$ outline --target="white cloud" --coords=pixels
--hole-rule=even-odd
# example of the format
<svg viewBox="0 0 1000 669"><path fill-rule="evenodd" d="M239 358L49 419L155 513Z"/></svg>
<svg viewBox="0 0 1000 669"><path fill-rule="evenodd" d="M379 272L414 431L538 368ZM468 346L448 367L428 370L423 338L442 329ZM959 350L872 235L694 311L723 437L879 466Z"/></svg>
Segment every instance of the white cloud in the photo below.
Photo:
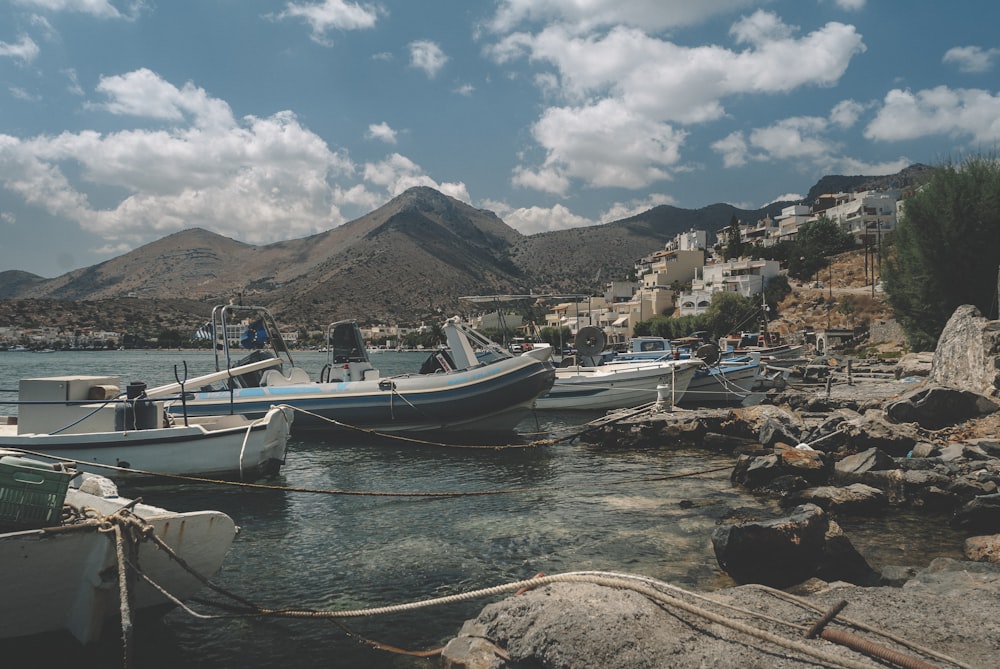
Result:
<svg viewBox="0 0 1000 669"><path fill-rule="evenodd" d="M992 70L1000 54L1000 48L983 49L977 46L967 46L965 47L955 47L948 50L944 55L942 59L944 63L956 65L961 72L968 73L984 73Z"/></svg>
<svg viewBox="0 0 1000 669"><path fill-rule="evenodd" d="M500 64L527 57L534 65L550 65L555 72L538 74L535 81L544 82L546 93L562 98L567 104L547 108L532 128L533 136L546 153L543 165L520 165L515 171L515 184L563 194L574 179L592 186L644 187L683 167L680 152L688 133L675 126L701 124L725 117L723 102L727 97L791 92L806 86L832 86L841 78L853 57L866 49L854 26L832 22L802 37L773 13L758 11L733 23L731 32L736 42L749 45L739 52L719 46L686 47L655 37L637 28L614 26L602 34L579 35L564 25L549 25L536 34L515 33L502 38L486 51ZM738 146L738 136L730 137L731 146L716 145L731 166L750 159ZM505 7L526 17L534 11L526 4L507 2ZM569 2L542 2L542 9L568 11ZM846 123L854 107L845 106L835 111L838 122Z"/></svg>
<svg viewBox="0 0 1000 669"><path fill-rule="evenodd" d="M849 128L855 125L865 108L865 106L853 100L845 100L838 103L833 109L830 114L830 121L841 128Z"/></svg>
<svg viewBox="0 0 1000 669"><path fill-rule="evenodd" d="M490 24L491 29L498 32L505 32L524 22L556 22L572 26L574 31L580 32L613 25L623 25L641 27L646 30L657 31L699 23L713 16L755 4L750 0L701 0L694 2L687 0L632 0L625 2L618 0L502 0Z"/></svg>
<svg viewBox="0 0 1000 669"><path fill-rule="evenodd" d="M466 203L472 203L464 183L439 183L424 173L420 166L408 158L397 153L393 153L383 161L366 163L363 172L365 181L384 187L391 197L395 197L411 187L422 186L430 187Z"/></svg>
<svg viewBox="0 0 1000 669"><path fill-rule="evenodd" d="M145 4L140 0L126 3L127 11L123 13L119 11L116 6L107 0L14 0L14 4L51 12L73 12L87 14L95 17L115 19L120 18L131 18L137 15Z"/></svg>
<svg viewBox="0 0 1000 669"><path fill-rule="evenodd" d="M838 148L822 135L828 126L826 120L818 117L794 117L780 120L769 126L751 130L749 141L751 145L766 152L770 159L789 160L814 159L830 155Z"/></svg>
<svg viewBox="0 0 1000 669"><path fill-rule="evenodd" d="M434 78L438 72L449 59L435 42L427 40L418 40L410 43L409 47L410 53L410 66L423 70L429 78Z"/></svg>
<svg viewBox="0 0 1000 669"><path fill-rule="evenodd" d="M794 202L803 200L805 196L795 193L785 193L774 198L765 204L765 206L778 202Z"/></svg>
<svg viewBox="0 0 1000 669"><path fill-rule="evenodd" d="M345 222L340 206L369 205L385 198L357 184L331 186L336 181L352 182L356 168L345 153L330 150L324 140L300 124L292 112L279 112L266 118L248 116L236 122L224 102L211 98L191 84L180 90L147 71L103 79L100 89L113 97L105 109L164 121L168 126L157 130L134 129L105 134L92 131L70 132L22 139L0 134L0 183L8 191L19 195L27 204L75 222L83 228L104 238L108 248L130 248L182 229L199 226L252 243L265 243L318 232ZM142 93L151 94L151 101L142 102Z"/></svg>
<svg viewBox="0 0 1000 669"><path fill-rule="evenodd" d="M866 138L878 141L893 141L910 140L932 135L944 135L952 137L968 137L979 143L992 144L1000 140L1000 96L981 89L952 89L945 86L917 91L895 89L887 93L875 118L866 128L864 134Z"/></svg>
<svg viewBox="0 0 1000 669"><path fill-rule="evenodd" d="M606 223L620 220L632 217L661 205L673 205L677 201L671 196L664 194L652 193L643 198L631 200L627 202L616 202L608 209L600 215L599 223Z"/></svg>
<svg viewBox="0 0 1000 669"><path fill-rule="evenodd" d="M370 139L375 139L390 144L396 144L397 131L391 128L386 122L376 124L370 124L366 133L366 137Z"/></svg>
<svg viewBox="0 0 1000 669"><path fill-rule="evenodd" d="M830 131L841 126L835 121L835 113L829 118L800 116L778 120L770 125L753 129L747 133L735 132L713 144L711 148L722 156L725 167L739 167L751 161L773 163L781 160L793 163L802 171L819 174L828 173L878 175L895 173L913 163L904 156L893 160L874 163L843 155L843 147L829 136Z"/></svg>
<svg viewBox="0 0 1000 669"><path fill-rule="evenodd" d="M24 62L30 62L36 58L39 52L39 46L29 37L23 34L16 43L9 43L0 41L0 57L6 57L18 59Z"/></svg>
<svg viewBox="0 0 1000 669"><path fill-rule="evenodd" d="M865 8L866 0L835 0L836 5L842 9L848 11L859 11Z"/></svg>
<svg viewBox="0 0 1000 669"><path fill-rule="evenodd" d="M538 233L596 225L597 222L575 214L560 203L550 208L534 206L525 208L509 209L503 213L497 212L506 223L523 234L529 235Z"/></svg>
<svg viewBox="0 0 1000 669"><path fill-rule="evenodd" d="M216 125L226 127L232 126L234 121L230 108L224 101L212 98L202 89L188 82L180 90L150 70L144 68L123 75L102 77L97 87L98 91L108 96L111 100L98 106L115 115L129 115L157 120L177 122L186 117L192 117L196 125L203 126Z"/></svg>
<svg viewBox="0 0 1000 669"><path fill-rule="evenodd" d="M547 150L543 171L552 171L564 177L581 179L591 185L600 187L609 186L636 188L670 177L666 169L677 162L686 133L633 112L617 100L605 99L593 105L580 108L549 108L531 130L536 141Z"/></svg>
<svg viewBox="0 0 1000 669"><path fill-rule="evenodd" d="M379 11L376 7L343 0L322 0L318 2L287 2L284 10L277 14L277 19L304 19L311 27L311 39L319 44L328 45L332 43L328 36L329 32L336 30L360 30L373 28L378 20Z"/></svg>
<svg viewBox="0 0 1000 669"><path fill-rule="evenodd" d="M722 156L724 167L739 167L745 165L751 158L748 144L743 133L738 131L729 134L728 136L711 144L711 148Z"/></svg>
<svg viewBox="0 0 1000 669"><path fill-rule="evenodd" d="M470 84L463 84L458 86L454 90L454 92L459 95L467 97L472 95L475 91L475 87Z"/></svg>

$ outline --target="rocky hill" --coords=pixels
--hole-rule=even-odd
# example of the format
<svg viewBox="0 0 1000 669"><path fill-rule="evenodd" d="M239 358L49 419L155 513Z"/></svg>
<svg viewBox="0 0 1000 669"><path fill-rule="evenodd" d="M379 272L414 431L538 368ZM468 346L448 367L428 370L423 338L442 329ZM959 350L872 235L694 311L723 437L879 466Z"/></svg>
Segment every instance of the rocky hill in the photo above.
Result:
<svg viewBox="0 0 1000 669"><path fill-rule="evenodd" d="M53 310L71 314L75 323L85 322L87 313L114 313L126 307L151 319L183 320L173 309L193 312L183 326L199 325L215 305L239 295L246 302L268 306L282 322L305 328L322 328L336 319L351 317L367 322L414 324L476 309L460 297L477 294L594 292L610 280L627 277L638 258L658 250L679 233L691 229L720 230L734 218L750 221L778 214L787 203L777 202L758 210L745 210L719 203L693 211L662 205L630 218L602 225L525 236L491 212L470 206L427 187L415 187L363 217L315 235L262 246L249 245L197 228L176 233L100 264L48 279L18 271L0 272L0 325L52 324ZM927 170L918 164L892 177L824 177L809 194L891 183L909 185ZM114 328L103 319L88 325Z"/></svg>
<svg viewBox="0 0 1000 669"><path fill-rule="evenodd" d="M370 214L317 235L263 246L248 245L198 228L174 234L106 262L49 280L21 272L0 272L0 299L18 300L22 311L38 300L97 303L127 299L134 309L146 303L182 298L203 304L193 322L205 317L214 305L240 294L245 301L269 306L279 319L305 327L320 327L347 316L370 322L416 323L473 309L459 298L477 294L596 291L607 280L626 277L639 257L659 250L678 233L696 227L715 231L726 226L733 216L750 220L780 209L777 203L766 210L748 211L721 204L694 211L659 206L636 217L604 225L525 236L510 227L492 212L474 208L429 188L419 187L407 191Z"/></svg>

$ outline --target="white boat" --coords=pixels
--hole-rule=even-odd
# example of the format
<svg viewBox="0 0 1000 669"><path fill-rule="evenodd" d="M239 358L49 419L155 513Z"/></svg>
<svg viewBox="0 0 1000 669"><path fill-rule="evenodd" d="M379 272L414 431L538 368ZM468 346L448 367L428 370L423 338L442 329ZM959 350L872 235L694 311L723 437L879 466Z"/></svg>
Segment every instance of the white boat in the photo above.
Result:
<svg viewBox="0 0 1000 669"><path fill-rule="evenodd" d="M557 368L555 384L550 391L535 401L535 408L541 410L557 409L562 410L605 410L634 407L657 400L657 387L670 386L670 393L678 402L684 394L695 372L703 364L697 360L670 360L641 363L608 363L596 366L583 366L575 365Z"/></svg>
<svg viewBox="0 0 1000 669"><path fill-rule="evenodd" d="M260 418L252 419L237 415L188 417L166 414L163 401L154 401L144 397L144 384L129 384L125 396L120 395L120 378L113 376L64 376L21 380L19 387L19 408L17 417L0 417L0 448L17 449L36 456L75 461L80 469L119 479L132 479L148 476L147 471L159 474L249 479L277 471L284 460L294 412L288 407L270 406Z"/></svg>
<svg viewBox="0 0 1000 669"><path fill-rule="evenodd" d="M120 603L115 534L99 531L99 521L112 524L132 516L143 523L196 573L208 578L218 572L237 532L233 520L223 512L207 510L178 513L120 497L112 480L85 472L76 476L8 454L0 459L2 503L0 507L0 565L3 571L3 605L0 609L0 638L11 639L47 633L69 633L83 645L97 641L107 623L113 626L120 615ZM204 587L202 583L148 538L138 543L137 563L142 572L179 600L187 599ZM131 612L163 612L173 606L162 594L140 579L135 579L128 591L133 595ZM31 481L30 486L46 486L50 491L42 504L34 492L23 492L17 481ZM44 519L39 522L24 522L25 515ZM55 522L43 522L45 517L55 516ZM62 513L73 520L59 521Z"/></svg>
<svg viewBox="0 0 1000 669"><path fill-rule="evenodd" d="M763 378L759 356L754 354L720 359L711 364L704 363L695 373L680 404L691 406L740 403L752 393Z"/></svg>
<svg viewBox="0 0 1000 669"><path fill-rule="evenodd" d="M327 335L327 362L315 377L296 364L271 314L262 306L225 305L214 307L211 323L204 328L213 338L217 372L189 382L188 387L195 389L184 402L189 415L241 414L259 418L273 405L288 405L301 410L296 416L294 430L355 428L388 433L445 431L460 432L483 432L510 431L529 414L535 398L549 390L555 378L550 349L537 349L516 356L453 318L443 326L449 347L430 353L420 372L384 377L371 363L358 324L351 319L330 324ZM147 390L148 397L164 397L180 393L179 383ZM181 412L180 401L168 402L168 412ZM242 359L234 358L242 347Z"/></svg>

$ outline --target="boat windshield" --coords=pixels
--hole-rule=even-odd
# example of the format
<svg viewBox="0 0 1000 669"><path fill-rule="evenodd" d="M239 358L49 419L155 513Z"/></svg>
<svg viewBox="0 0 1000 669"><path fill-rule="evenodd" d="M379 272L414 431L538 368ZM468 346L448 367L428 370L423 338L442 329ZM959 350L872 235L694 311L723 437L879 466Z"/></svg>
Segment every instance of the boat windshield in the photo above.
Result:
<svg viewBox="0 0 1000 669"><path fill-rule="evenodd" d="M359 329L355 321L345 321L332 324L329 328L327 336L328 357L331 362L339 364L351 362L367 362L367 350Z"/></svg>

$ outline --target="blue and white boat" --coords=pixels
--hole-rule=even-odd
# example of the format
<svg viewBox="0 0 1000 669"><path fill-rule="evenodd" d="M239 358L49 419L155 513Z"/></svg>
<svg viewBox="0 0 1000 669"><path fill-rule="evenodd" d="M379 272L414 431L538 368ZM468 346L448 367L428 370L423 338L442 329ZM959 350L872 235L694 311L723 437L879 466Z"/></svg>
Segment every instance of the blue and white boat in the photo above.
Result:
<svg viewBox="0 0 1000 669"><path fill-rule="evenodd" d="M195 416L225 414L262 415L273 405L289 406L297 411L292 431L350 429L387 433L510 431L530 413L534 400L548 391L555 379L550 349L536 349L516 356L454 318L443 325L449 347L431 353L420 372L385 377L372 365L358 324L352 320L333 322L327 330L327 361L315 377L296 364L270 312L261 306L226 305L213 308L212 321L203 329L214 342L217 372L186 383L183 396L168 403L167 411ZM147 397L178 395L182 389L178 383L147 390Z"/></svg>
<svg viewBox="0 0 1000 669"><path fill-rule="evenodd" d="M698 365L682 393L673 388L672 394L677 404L692 406L739 403L747 397L761 381L761 362L759 354L754 353L737 355L731 353L720 353L718 347L698 338L675 340L652 336L641 336L630 339L625 352L609 355L605 351L600 359L600 368L630 364L638 367L673 361L697 361Z"/></svg>

